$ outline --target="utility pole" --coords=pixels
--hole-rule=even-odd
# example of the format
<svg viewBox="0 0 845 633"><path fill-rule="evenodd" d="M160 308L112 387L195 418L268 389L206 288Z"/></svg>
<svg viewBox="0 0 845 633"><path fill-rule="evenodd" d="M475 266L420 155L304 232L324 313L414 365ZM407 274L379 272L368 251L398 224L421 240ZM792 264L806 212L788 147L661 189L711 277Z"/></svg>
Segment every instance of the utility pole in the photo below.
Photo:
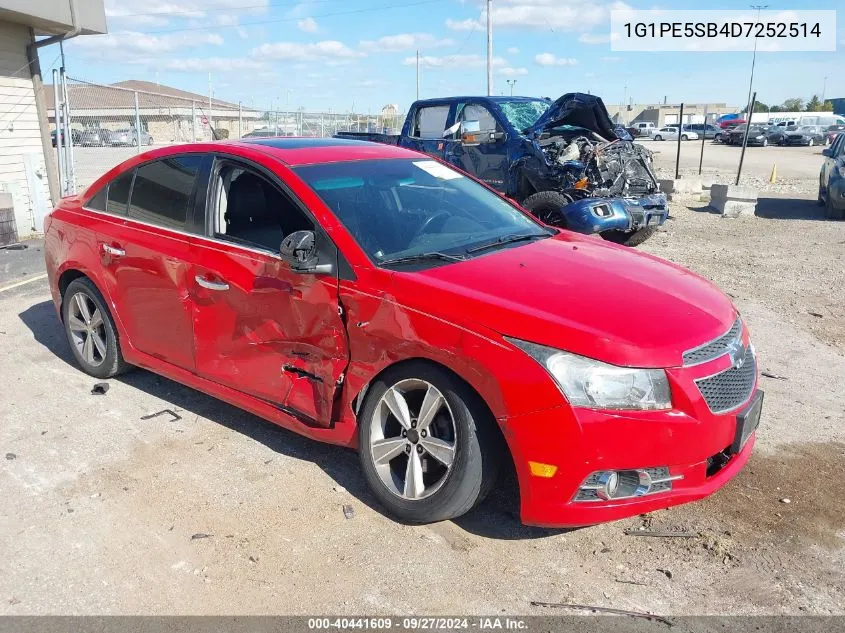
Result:
<svg viewBox="0 0 845 633"><path fill-rule="evenodd" d="M519 80L515 79L511 80L509 79L505 82L509 85L510 89L510 96L513 96L515 84Z"/></svg>
<svg viewBox="0 0 845 633"><path fill-rule="evenodd" d="M419 49L416 52L416 100L419 100L420 96L420 58Z"/></svg>
<svg viewBox="0 0 845 633"><path fill-rule="evenodd" d="M755 64L756 62L757 39L755 36L754 43L752 61L751 71L749 83L748 100L747 102L751 100ZM768 8L768 5L750 5L751 8L757 10L757 21L759 22L760 11ZM754 104L752 102L748 114L747 125L750 126L753 113L753 108ZM738 182L739 175L738 174L737 180Z"/></svg>
<svg viewBox="0 0 845 633"><path fill-rule="evenodd" d="M825 101L826 85L827 79L828 79L828 75L824 75L823 89L821 95L821 101L822 105L823 105Z"/></svg>
<svg viewBox="0 0 845 633"><path fill-rule="evenodd" d="M212 75L209 71L208 80L208 109L207 118L210 131L213 127L212 118ZM215 137L213 132L211 134L213 141Z"/></svg>
<svg viewBox="0 0 845 633"><path fill-rule="evenodd" d="M493 33L492 0L487 0L487 92L488 96L493 96Z"/></svg>

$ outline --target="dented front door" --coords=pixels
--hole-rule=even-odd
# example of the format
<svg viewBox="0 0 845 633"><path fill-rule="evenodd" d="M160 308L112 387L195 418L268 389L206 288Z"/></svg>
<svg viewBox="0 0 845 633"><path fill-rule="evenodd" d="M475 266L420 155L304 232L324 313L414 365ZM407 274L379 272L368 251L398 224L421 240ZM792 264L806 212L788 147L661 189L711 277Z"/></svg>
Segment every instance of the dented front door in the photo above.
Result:
<svg viewBox="0 0 845 633"><path fill-rule="evenodd" d="M324 426L331 425L332 406L339 380L347 364L348 354L344 324L339 314L337 278L333 276L295 273L277 257L215 240L198 239L199 258L192 281L196 364L198 373L206 378L264 400L293 415L306 424Z"/></svg>

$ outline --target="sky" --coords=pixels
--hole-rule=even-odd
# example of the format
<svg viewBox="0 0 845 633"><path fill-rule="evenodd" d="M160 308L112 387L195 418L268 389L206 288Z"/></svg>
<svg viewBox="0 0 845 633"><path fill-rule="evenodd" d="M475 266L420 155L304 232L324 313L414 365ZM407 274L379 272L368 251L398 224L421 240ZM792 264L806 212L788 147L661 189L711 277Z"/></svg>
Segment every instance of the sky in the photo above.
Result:
<svg viewBox="0 0 845 633"><path fill-rule="evenodd" d="M65 44L66 70L71 77L104 84L133 79L151 81L208 96L210 79L212 96L256 109L298 109L343 112L379 112L386 104L397 104L403 112L416 98L416 50L421 54L420 97L425 98L464 94L486 94L486 11L481 0L147 0L105 0L109 34L79 37ZM572 91L597 93L607 104L668 102L744 104L747 98L751 52L685 53L612 52L609 44L610 12L612 8L656 8L655 0L494 0L494 94L510 94L512 84L514 94L555 98ZM790 97L845 97L845 16L837 26L837 52L818 53L765 52L757 55L754 84L760 102L779 103ZM782 3L772 0L769 8L835 9L840 0ZM42 70L46 78L57 61L58 45L41 48ZM713 0L707 9L746 8L746 4ZM699 1L675 0L667 9L701 8Z"/></svg>

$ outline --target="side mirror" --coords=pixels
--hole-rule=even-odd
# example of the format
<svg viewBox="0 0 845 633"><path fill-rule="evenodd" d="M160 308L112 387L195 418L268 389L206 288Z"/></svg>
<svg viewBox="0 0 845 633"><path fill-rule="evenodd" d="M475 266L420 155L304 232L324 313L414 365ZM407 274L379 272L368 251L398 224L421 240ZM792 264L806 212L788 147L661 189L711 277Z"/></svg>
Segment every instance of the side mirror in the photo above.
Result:
<svg viewBox="0 0 845 633"><path fill-rule="evenodd" d="M318 264L318 258L315 233L309 230L296 231L285 237L280 246L280 255L282 260L289 264L293 272L306 273L331 273L333 269L331 264Z"/></svg>
<svg viewBox="0 0 845 633"><path fill-rule="evenodd" d="M461 142L465 145L479 145L483 140L484 135L481 134L480 121L474 120L469 121L462 121L460 126Z"/></svg>
<svg viewBox="0 0 845 633"><path fill-rule="evenodd" d="M831 148L825 148L822 150L822 154L827 157L832 157L832 153Z"/></svg>

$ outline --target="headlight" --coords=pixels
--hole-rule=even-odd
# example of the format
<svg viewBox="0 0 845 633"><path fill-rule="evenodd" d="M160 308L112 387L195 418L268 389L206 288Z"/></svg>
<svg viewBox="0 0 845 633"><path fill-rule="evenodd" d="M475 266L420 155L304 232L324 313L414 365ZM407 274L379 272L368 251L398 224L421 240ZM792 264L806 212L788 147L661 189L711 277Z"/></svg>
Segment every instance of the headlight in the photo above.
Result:
<svg viewBox="0 0 845 633"><path fill-rule="evenodd" d="M525 352L543 366L560 387L569 402L574 406L593 408L625 410L658 410L671 408L670 390L665 371L661 369L646 369L622 367L608 364L592 359L522 340L504 337L510 342Z"/></svg>
<svg viewBox="0 0 845 633"><path fill-rule="evenodd" d="M755 137L756 139L761 140L766 137L762 136L764 135L759 135Z"/></svg>

